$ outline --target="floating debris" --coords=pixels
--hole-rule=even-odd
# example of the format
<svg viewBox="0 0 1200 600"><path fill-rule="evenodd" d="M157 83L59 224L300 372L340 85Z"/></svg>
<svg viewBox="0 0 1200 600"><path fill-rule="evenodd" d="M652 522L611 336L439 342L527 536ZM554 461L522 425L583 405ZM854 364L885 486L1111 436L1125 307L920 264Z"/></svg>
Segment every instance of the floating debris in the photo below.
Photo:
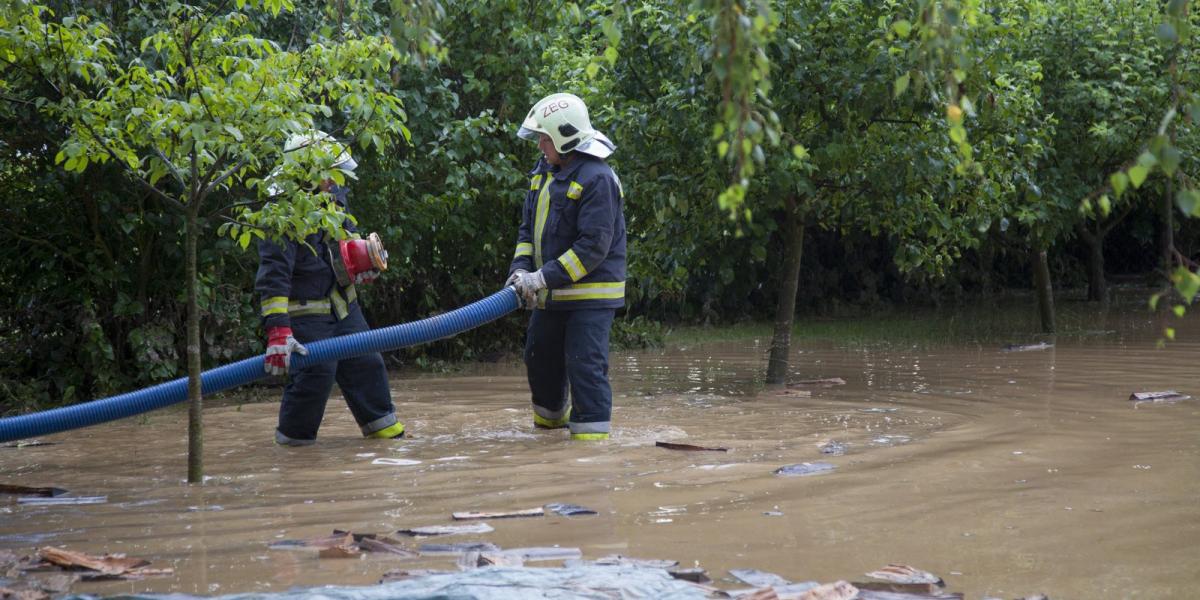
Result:
<svg viewBox="0 0 1200 600"><path fill-rule="evenodd" d="M673 578L697 584L704 584L711 583L711 579L707 574L705 569L697 567L696 568L678 569L667 570Z"/></svg>
<svg viewBox="0 0 1200 600"><path fill-rule="evenodd" d="M57 442L48 442L35 439L31 439L29 440L23 440L1 444L0 447L7 448L20 448L44 446L57 445Z"/></svg>
<svg viewBox="0 0 1200 600"><path fill-rule="evenodd" d="M802 463L784 466L779 468L774 471L775 475L788 476L807 476L831 472L836 468L834 464L823 462L815 462L813 463L805 462Z"/></svg>
<svg viewBox="0 0 1200 600"><path fill-rule="evenodd" d="M839 385L845 385L846 381L839 377L831 377L833 378L812 379L802 380L791 382L786 385L789 387L810 386L829 387Z"/></svg>
<svg viewBox="0 0 1200 600"><path fill-rule="evenodd" d="M418 552L423 556L457 556L471 552L476 552L480 553L489 552L496 552L501 549L494 544L486 542L467 542L465 543L435 544L423 544L418 547Z"/></svg>
<svg viewBox="0 0 1200 600"><path fill-rule="evenodd" d="M864 574L868 577L899 584L931 584L943 587L944 582L941 578L929 572L906 565L889 564L884 568Z"/></svg>
<svg viewBox="0 0 1200 600"><path fill-rule="evenodd" d="M276 550L321 549L326 549L341 546L348 546L355 543L353 534L339 531L335 531L332 535L319 538L315 538L306 540L279 540L268 544L268 548Z"/></svg>
<svg viewBox="0 0 1200 600"><path fill-rule="evenodd" d="M487 524L488 523L477 523L458 525L440 525L428 526L397 530L395 533L415 537L429 537L462 534L480 534L493 532L494 528Z"/></svg>
<svg viewBox="0 0 1200 600"><path fill-rule="evenodd" d="M552 503L544 505L544 509L563 516L598 515L597 511L578 505L564 503Z"/></svg>
<svg viewBox="0 0 1200 600"><path fill-rule="evenodd" d="M609 555L592 561L570 560L564 562L564 566L616 566L661 569L667 570L676 568L680 565L677 561L653 559L642 559L626 557L621 555Z"/></svg>
<svg viewBox="0 0 1200 600"><path fill-rule="evenodd" d="M457 561L459 568L464 570L473 568L494 566L499 567L524 567L524 560L518 555L512 555L504 552L492 553L469 552L459 557Z"/></svg>
<svg viewBox="0 0 1200 600"><path fill-rule="evenodd" d="M765 511L763 514L766 516L770 516L775 517L780 516L784 516L784 512L776 510L771 510L773 511Z"/></svg>
<svg viewBox="0 0 1200 600"><path fill-rule="evenodd" d="M451 573L451 571L424 569L395 569L387 571L383 574L379 583L381 584L404 580L408 579L447 574Z"/></svg>
<svg viewBox="0 0 1200 600"><path fill-rule="evenodd" d="M380 554L386 554L392 556L404 558L411 558L419 556L416 552L404 548L400 542L390 538L385 537L383 538L364 538L358 541L358 548L365 552Z"/></svg>
<svg viewBox="0 0 1200 600"><path fill-rule="evenodd" d="M848 448L846 444L836 441L831 440L821 445L819 449L822 454L837 456L845 454Z"/></svg>
<svg viewBox="0 0 1200 600"><path fill-rule="evenodd" d="M123 554L109 554L98 556L52 547L44 547L38 550L38 557L47 563L66 569L79 569L85 571L81 574L84 579L111 578L124 579L158 575L173 575L173 569L152 569L147 566L151 564L148 560L127 557Z"/></svg>
<svg viewBox="0 0 1200 600"><path fill-rule="evenodd" d="M332 547L319 549L318 558L328 559L351 558L359 558L362 553L355 545L341 545Z"/></svg>
<svg viewBox="0 0 1200 600"><path fill-rule="evenodd" d="M18 503L24 505L40 506L59 505L81 505L100 504L107 503L107 496L73 497L66 496L50 497L18 497Z"/></svg>
<svg viewBox="0 0 1200 600"><path fill-rule="evenodd" d="M1173 402L1187 400L1191 399L1191 396L1183 394L1173 390L1166 391L1144 392L1135 392L1130 395L1129 400L1136 402Z"/></svg>
<svg viewBox="0 0 1200 600"><path fill-rule="evenodd" d="M67 494L69 490L53 487L31 487L18 485L0 484L0 493L23 495L31 497L35 496L48 497L58 497Z"/></svg>
<svg viewBox="0 0 1200 600"><path fill-rule="evenodd" d="M864 408L858 409L859 412L870 413L893 413L898 411L900 409L893 407L871 407L869 408Z"/></svg>
<svg viewBox="0 0 1200 600"><path fill-rule="evenodd" d="M780 576L775 574L754 569L730 569L729 574L735 578L749 585L757 587L785 586L791 584L792 582Z"/></svg>
<svg viewBox="0 0 1200 600"><path fill-rule="evenodd" d="M685 451L710 451L727 452L728 448L718 447L705 447L694 445L657 441L655 446L672 450Z"/></svg>
<svg viewBox="0 0 1200 600"><path fill-rule="evenodd" d="M858 597L860 591L849 583L845 581L839 581L832 583L819 585L808 590L799 597L799 600L852 600Z"/></svg>
<svg viewBox="0 0 1200 600"><path fill-rule="evenodd" d="M1018 352L1037 351L1049 349L1054 347L1054 344L1045 342L1037 342L1039 343L1027 344L1015 344L1007 345L1002 348L1002 352Z"/></svg>
<svg viewBox="0 0 1200 600"><path fill-rule="evenodd" d="M545 513L542 507L504 512L475 512L471 511L457 512L452 513L452 518L456 520L489 519L512 518L537 517L544 516Z"/></svg>
<svg viewBox="0 0 1200 600"><path fill-rule="evenodd" d="M884 598L893 598L899 595L905 600L929 599L948 600L960 600L964 597L962 593L949 594L941 591L940 586L930 583L904 583L882 582L854 582L853 585L860 590L860 598L867 600L880 597L885 594Z"/></svg>
<svg viewBox="0 0 1200 600"><path fill-rule="evenodd" d="M371 464L376 465L399 466L411 466L421 464L422 461L418 460L397 458L375 458Z"/></svg>

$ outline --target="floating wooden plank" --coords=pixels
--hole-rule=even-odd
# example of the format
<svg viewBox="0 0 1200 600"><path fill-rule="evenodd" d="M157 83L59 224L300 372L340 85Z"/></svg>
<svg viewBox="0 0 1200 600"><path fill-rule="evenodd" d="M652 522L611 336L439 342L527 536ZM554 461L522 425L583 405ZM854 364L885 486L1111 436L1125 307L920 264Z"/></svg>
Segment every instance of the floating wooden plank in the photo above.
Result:
<svg viewBox="0 0 1200 600"><path fill-rule="evenodd" d="M502 512L475 512L471 511L457 512L452 513L453 519L458 520L489 519L514 518L537 517L544 516L545 512L541 506L536 508L524 509L514 511Z"/></svg>
<svg viewBox="0 0 1200 600"><path fill-rule="evenodd" d="M32 497L18 497L18 504L36 506L71 505L81 505L100 504L107 503L107 496L71 497L67 496L49 497L44 497L34 496Z"/></svg>
<svg viewBox="0 0 1200 600"><path fill-rule="evenodd" d="M801 387L805 386L828 387L839 385L845 385L846 381L839 377L834 377L830 378L812 379L794 381L787 384L787 387Z"/></svg>
<svg viewBox="0 0 1200 600"><path fill-rule="evenodd" d="M563 516L568 516L597 515L597 511L573 504L563 503L552 503L544 505L544 509Z"/></svg>
<svg viewBox="0 0 1200 600"><path fill-rule="evenodd" d="M422 464L420 460L397 458L377 458L372 461L372 465L399 466L412 466Z"/></svg>
<svg viewBox="0 0 1200 600"><path fill-rule="evenodd" d="M53 487L33 487L18 485L0 484L0 493L22 495L29 497L58 497L67 494L69 490Z"/></svg>
<svg viewBox="0 0 1200 600"><path fill-rule="evenodd" d="M360 557L362 553L356 546L348 545L341 545L325 548L321 548L318 553L319 558L327 559L356 558Z"/></svg>
<svg viewBox="0 0 1200 600"><path fill-rule="evenodd" d="M405 548L396 540L386 538L364 538L358 542L358 546L362 551L372 553L383 554L403 558L411 558L419 556L417 553Z"/></svg>
<svg viewBox="0 0 1200 600"><path fill-rule="evenodd" d="M457 556L465 554L469 552L495 552L501 549L494 544L485 542L467 542L465 543L437 544L423 544L418 547L418 552L423 556Z"/></svg>
<svg viewBox="0 0 1200 600"><path fill-rule="evenodd" d="M493 532L494 528L487 524L481 522L461 525L436 525L397 530L397 534L407 535L414 537L426 537L441 536L461 534L480 534Z"/></svg>
<svg viewBox="0 0 1200 600"><path fill-rule="evenodd" d="M872 578L899 584L931 584L944 587L944 581L939 577L931 573L907 565L889 564L887 566L878 570L864 574Z"/></svg>
<svg viewBox="0 0 1200 600"><path fill-rule="evenodd" d="M1039 342L1038 343L1028 344L1015 344L1007 345L1002 348L1002 352L1022 352L1046 350L1054 347L1053 343Z"/></svg>
<svg viewBox="0 0 1200 600"><path fill-rule="evenodd" d="M394 569L388 571L383 574L379 583L381 584L434 575L438 575L451 573L451 571L424 569Z"/></svg>
<svg viewBox="0 0 1200 600"><path fill-rule="evenodd" d="M685 451L706 451L727 452L728 448L718 447L705 447L694 445L657 441L655 446L672 450Z"/></svg>
<svg viewBox="0 0 1200 600"><path fill-rule="evenodd" d="M703 568L689 568L685 569L675 569L667 571L673 578L693 583L702 584L706 584L712 581Z"/></svg>
<svg viewBox="0 0 1200 600"><path fill-rule="evenodd" d="M537 561L549 561L578 559L582 557L582 553L579 548L561 547L529 547L525 548L515 548L502 551L503 553L519 557L524 561L534 562Z"/></svg>
<svg viewBox="0 0 1200 600"><path fill-rule="evenodd" d="M340 546L352 546L355 542L353 534L346 532L336 532L329 536L304 540L279 540L268 545L268 549L283 550L312 549L325 549Z"/></svg>
<svg viewBox="0 0 1200 600"><path fill-rule="evenodd" d="M799 600L853 600L858 596L859 590L849 583L845 581L838 581L833 583L823 584L811 589L799 596Z"/></svg>
<svg viewBox="0 0 1200 600"><path fill-rule="evenodd" d="M1129 400L1136 402L1144 402L1148 401L1155 402L1173 402L1191 399L1191 396L1185 395L1173 390L1168 390L1164 391L1144 392L1135 392L1130 395Z"/></svg>
<svg viewBox="0 0 1200 600"><path fill-rule="evenodd" d="M952 598L956 597L961 598L963 594L945 594L939 585L932 583L906 583L884 582L853 582L854 586L860 589L860 595L870 595L877 592L881 593L900 594L915 598Z"/></svg>
<svg viewBox="0 0 1200 600"><path fill-rule="evenodd" d="M792 582L776 574L753 569L730 569L729 574L735 578L751 586L760 587L783 586L791 584Z"/></svg>
<svg viewBox="0 0 1200 600"><path fill-rule="evenodd" d="M786 476L809 476L831 472L836 468L834 464L823 462L803 463L788 465L779 468L774 471L775 475Z"/></svg>
<svg viewBox="0 0 1200 600"><path fill-rule="evenodd" d="M44 547L38 550L38 557L47 562L65 568L78 568L91 570L106 575L122 575L140 567L150 565L149 561L141 559L129 558L121 554L111 554L100 556L96 556L54 547Z"/></svg>

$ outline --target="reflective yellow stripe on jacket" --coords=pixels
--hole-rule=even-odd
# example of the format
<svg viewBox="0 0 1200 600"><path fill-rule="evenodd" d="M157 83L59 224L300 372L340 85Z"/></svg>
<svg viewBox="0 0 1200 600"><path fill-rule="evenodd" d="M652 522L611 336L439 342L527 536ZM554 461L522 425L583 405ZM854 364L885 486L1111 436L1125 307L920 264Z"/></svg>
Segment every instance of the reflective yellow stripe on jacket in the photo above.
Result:
<svg viewBox="0 0 1200 600"><path fill-rule="evenodd" d="M593 282L572 284L552 291L551 300L556 301L590 300L597 299L620 299L624 297L625 289L625 281L619 282Z"/></svg>
<svg viewBox="0 0 1200 600"><path fill-rule="evenodd" d="M281 296L265 298L262 302L261 311L263 317L268 317L277 314L284 314L288 313L289 305L288 298Z"/></svg>
<svg viewBox="0 0 1200 600"><path fill-rule="evenodd" d="M540 269L543 265L542 244L544 230L550 207L550 184L554 180L553 176L546 176L538 197L536 208L534 228L533 235L534 235L533 248L536 267Z"/></svg>

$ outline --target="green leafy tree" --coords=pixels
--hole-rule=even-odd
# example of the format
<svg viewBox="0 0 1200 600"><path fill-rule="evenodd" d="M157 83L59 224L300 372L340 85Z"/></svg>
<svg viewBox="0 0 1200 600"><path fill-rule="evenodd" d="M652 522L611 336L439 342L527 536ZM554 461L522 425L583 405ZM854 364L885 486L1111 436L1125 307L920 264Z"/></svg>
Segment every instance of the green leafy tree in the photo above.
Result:
<svg viewBox="0 0 1200 600"><path fill-rule="evenodd" d="M407 133L401 100L389 93L391 70L406 58L385 37L349 35L338 41L316 40L293 52L259 36L251 12L277 13L294 8L288 0L237 1L235 7L174 2L138 7L136 13L148 25L141 39L114 39L110 25L84 15L57 16L44 6L28 5L7 14L0 26L0 55L48 82L56 94L34 100L68 128L68 136L55 158L68 171L83 173L92 165L117 164L134 183L182 217L187 315L187 369L189 380L189 482L202 479L201 350L197 257L200 240L222 216L227 222L223 229L245 249L255 238L295 238L322 230L342 235L343 212L319 193L312 193L312 184L327 178L343 183L347 174L332 168L337 146L312 144L284 154L283 143L289 136L325 129L379 149ZM134 55L131 61L118 60L123 52Z"/></svg>

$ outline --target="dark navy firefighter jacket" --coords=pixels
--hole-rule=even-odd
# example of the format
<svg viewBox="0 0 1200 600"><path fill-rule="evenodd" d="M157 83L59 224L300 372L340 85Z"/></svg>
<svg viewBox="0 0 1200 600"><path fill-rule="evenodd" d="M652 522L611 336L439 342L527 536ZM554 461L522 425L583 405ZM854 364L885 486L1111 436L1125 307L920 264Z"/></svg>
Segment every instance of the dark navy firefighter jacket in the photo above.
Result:
<svg viewBox="0 0 1200 600"><path fill-rule="evenodd" d="M258 251L260 260L255 287L261 301L261 311L265 327L291 327L291 318L334 314L339 321L348 314L348 305L357 300L353 284L343 288L338 286L327 244L337 244L324 233L308 235L305 240L312 249L294 240L287 240L281 244L266 240L259 240ZM334 200L345 209L347 188L335 185L330 192ZM343 224L348 233L357 232L352 223L348 220Z"/></svg>
<svg viewBox="0 0 1200 600"><path fill-rule="evenodd" d="M541 269L548 288L539 294L538 307L549 310L571 310L585 308L618 308L624 305L626 266L626 230L623 212L623 191L617 176L605 161L578 152L576 156L565 168L552 167L543 157L531 172L530 187L525 199L515 254L508 273L521 269L531 272Z"/></svg>

